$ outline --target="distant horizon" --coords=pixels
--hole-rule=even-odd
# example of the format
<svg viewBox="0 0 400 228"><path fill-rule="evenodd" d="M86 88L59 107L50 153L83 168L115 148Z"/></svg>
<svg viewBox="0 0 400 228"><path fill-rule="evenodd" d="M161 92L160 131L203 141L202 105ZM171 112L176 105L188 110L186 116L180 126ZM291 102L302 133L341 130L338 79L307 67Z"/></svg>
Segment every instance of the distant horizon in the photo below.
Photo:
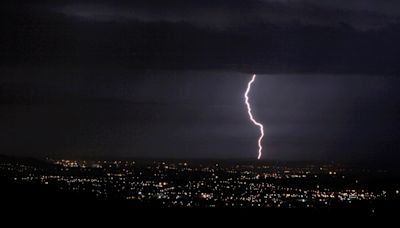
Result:
<svg viewBox="0 0 400 228"><path fill-rule="evenodd" d="M85 156L78 157L54 156L29 156L22 155L18 156L14 155L0 154L0 158L5 157L17 159L25 159L48 160L58 160L97 161L95 160L104 161L139 161L176 162L213 162L217 163L219 162L223 163L242 162L251 164L276 163L311 163L332 164L371 165L371 164L380 165L392 165L397 167L397 161L386 161L382 160L380 161L364 159L365 160L338 160L340 159L332 160L323 159L317 160L318 159L310 160L312 159L305 160L265 159L261 158L259 161L257 158L194 158L185 158L163 157L124 157L102 156L91 156L93 157Z"/></svg>

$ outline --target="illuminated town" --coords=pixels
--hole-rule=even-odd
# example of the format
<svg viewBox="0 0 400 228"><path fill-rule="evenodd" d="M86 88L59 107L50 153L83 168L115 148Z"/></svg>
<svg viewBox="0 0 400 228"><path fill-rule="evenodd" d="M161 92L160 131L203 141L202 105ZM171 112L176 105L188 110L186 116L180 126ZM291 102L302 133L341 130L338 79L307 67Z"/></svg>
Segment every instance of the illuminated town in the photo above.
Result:
<svg viewBox="0 0 400 228"><path fill-rule="evenodd" d="M365 178L367 174L373 176L372 171L364 170L355 172L338 165L331 164L315 165L300 165L268 164L258 163L254 165L244 163L236 164L211 162L159 161L108 161L62 160L47 159L42 165L25 164L21 162L3 161L0 164L1 175L20 183L34 183L45 186L49 186L62 192L70 192L99 199L123 200L165 207L256 207L279 208L301 208L344 207L366 203L384 201L388 199L399 199L400 182L385 186L371 186Z"/></svg>

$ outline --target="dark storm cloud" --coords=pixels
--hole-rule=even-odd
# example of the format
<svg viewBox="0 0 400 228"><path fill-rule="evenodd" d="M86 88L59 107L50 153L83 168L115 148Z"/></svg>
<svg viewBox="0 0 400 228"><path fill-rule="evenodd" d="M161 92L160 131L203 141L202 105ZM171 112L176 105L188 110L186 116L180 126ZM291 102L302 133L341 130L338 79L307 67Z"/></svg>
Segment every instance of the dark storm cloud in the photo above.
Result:
<svg viewBox="0 0 400 228"><path fill-rule="evenodd" d="M392 1L388 2L368 1L337 1L289 0L254 0L242 1L238 0L228 1L217 0L197 1L192 0L186 1L181 0L167 1L152 0L148 1L94 1L90 0L84 1L75 1L39 1L34 3L27 1L28 6L39 9L60 12L68 16L97 21L122 21L126 20L159 21L177 22L184 21L199 26L206 26L216 28L223 28L251 23L273 23L284 24L292 22L316 25L333 26L345 23L360 29L367 29L385 26L392 23L399 23L399 17L391 12L398 12L399 4Z"/></svg>
<svg viewBox="0 0 400 228"><path fill-rule="evenodd" d="M99 21L122 21L137 20L151 22L157 21L176 22L186 22L198 26L205 26L215 28L223 28L254 23L290 24L297 23L325 26L336 26L342 24L347 24L360 29L369 29L382 27L399 22L399 16L400 4L395 1L363 1L359 0L341 1L288 0L250 0L246 1L236 0L227 1L221 0L208 0L204 1L184 0L162 1L158 0L142 1L128 1L124 0L110 1L95 1L91 0L79 1L74 0L58 1L51 1L41 0L32 2L33 1L12 1L10 5L5 2L3 6L12 5L18 10L25 7L31 10L37 10L43 13L54 12L86 20Z"/></svg>
<svg viewBox="0 0 400 228"><path fill-rule="evenodd" d="M361 10L350 7L346 7L346 3L342 9L339 4L334 5L326 3L302 1L303 2L293 1L266 1L251 0L247 1L171 1L165 2L155 1L135 2L137 1L119 3L114 1L71 3L60 6L55 6L51 8L66 15L86 19L97 21L114 21L135 20L148 21L187 22L197 26L205 26L215 28L222 28L231 27L253 23L263 23L286 24L295 22L305 24L329 26L335 26L345 23L360 29L369 29L382 27L392 23L399 23L399 18L393 15L388 15L383 12L368 10Z"/></svg>
<svg viewBox="0 0 400 228"><path fill-rule="evenodd" d="M123 64L138 68L240 69L249 72L327 72L382 74L395 74L399 72L397 61L400 53L400 26L396 24L397 18L383 13L324 6L315 6L310 3L270 1L200 1L175 1L169 2L145 1L61 1L56 3L52 1L18 1L4 4L2 16L2 35L0 39L0 54L1 64L18 64L22 63L49 64Z"/></svg>

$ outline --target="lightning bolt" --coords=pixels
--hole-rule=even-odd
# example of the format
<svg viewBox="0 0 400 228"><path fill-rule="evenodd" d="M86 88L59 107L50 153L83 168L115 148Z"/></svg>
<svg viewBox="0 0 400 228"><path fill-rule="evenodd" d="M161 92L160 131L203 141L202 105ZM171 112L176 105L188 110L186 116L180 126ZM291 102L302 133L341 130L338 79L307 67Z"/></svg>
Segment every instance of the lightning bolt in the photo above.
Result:
<svg viewBox="0 0 400 228"><path fill-rule="evenodd" d="M260 159L262 155L262 145L261 143L264 136L264 129L263 125L255 120L252 114L252 110L249 101L248 92L249 94L252 85L255 80L256 76L255 73L252 78L248 83L246 91L244 95L245 101L247 108L249 117L252 123L260 128L260 136L258 140L258 145L259 149L258 151L258 155L257 159Z"/></svg>

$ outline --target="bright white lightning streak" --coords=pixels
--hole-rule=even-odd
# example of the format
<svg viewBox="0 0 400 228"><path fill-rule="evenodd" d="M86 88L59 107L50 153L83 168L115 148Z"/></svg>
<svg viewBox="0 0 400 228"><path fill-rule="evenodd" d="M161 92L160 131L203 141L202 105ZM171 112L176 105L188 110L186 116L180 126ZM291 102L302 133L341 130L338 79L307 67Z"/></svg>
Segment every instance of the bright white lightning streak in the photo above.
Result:
<svg viewBox="0 0 400 228"><path fill-rule="evenodd" d="M252 111L249 101L248 92L249 94L252 85L255 80L256 76L255 73L252 78L248 83L246 91L244 95L245 99L245 102L247 106L248 114L252 123L260 128L260 132L261 134L258 140L258 145L259 149L258 151L258 155L257 159L260 159L262 155L262 146L261 142L264 136L264 130L263 125L255 120L253 116L251 111Z"/></svg>

